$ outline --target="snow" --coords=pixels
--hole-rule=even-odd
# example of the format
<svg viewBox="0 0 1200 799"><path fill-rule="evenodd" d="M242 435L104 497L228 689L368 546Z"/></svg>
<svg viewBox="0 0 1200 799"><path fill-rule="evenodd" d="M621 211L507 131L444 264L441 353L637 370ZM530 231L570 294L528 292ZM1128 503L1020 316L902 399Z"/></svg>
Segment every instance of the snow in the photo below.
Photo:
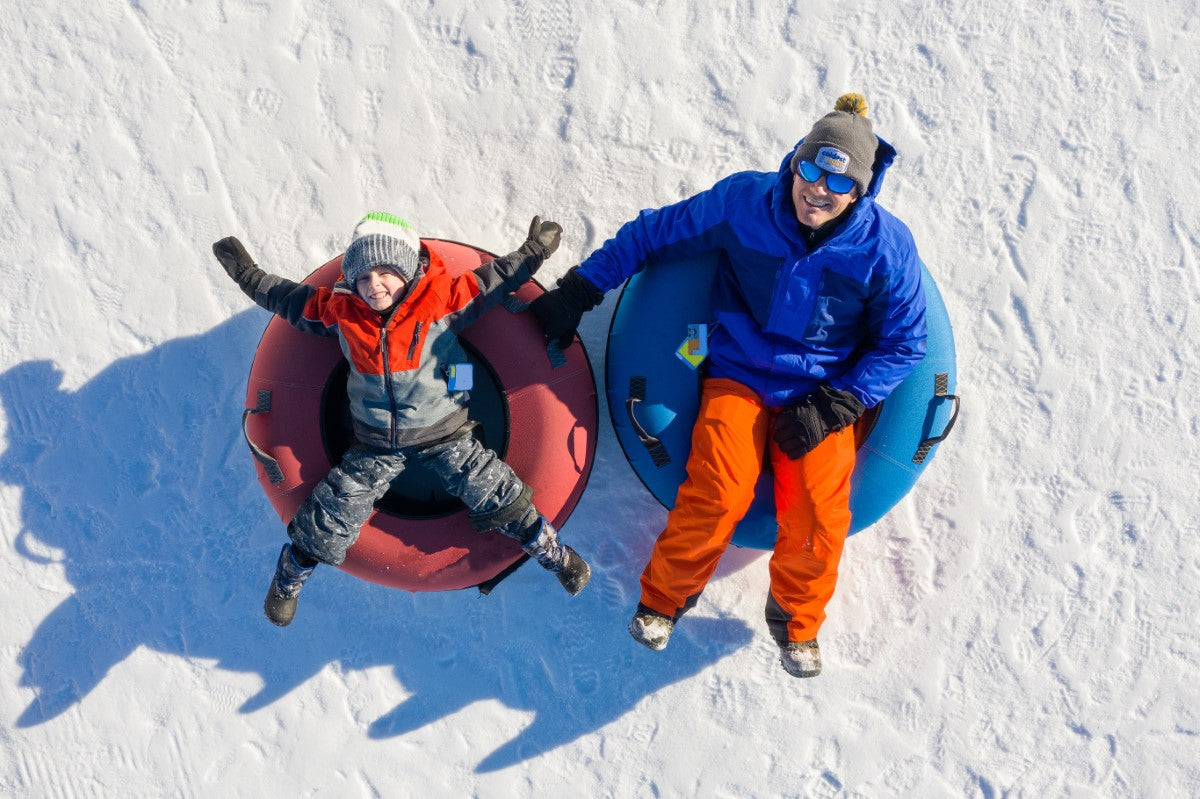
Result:
<svg viewBox="0 0 1200 799"><path fill-rule="evenodd" d="M1200 6L1193 0L1160 3L906 0L803 3L555 0L330 3L325 0L60 4L37 1L0 10L1 260L9 298L0 312L0 686L0 794L13 796L752 797L1179 797L1200 795L1200 529L1194 473L1200 437L1200 217L1196 210ZM806 682L785 675L764 626L767 555L735 549L664 653L637 648L623 629L638 598L637 577L666 515L627 466L603 410L595 472L563 535L592 560L593 584L572 600L545 573L523 568L486 598L475 591L407 595L323 567L306 586L296 624L280 631L261 618L261 601L284 532L259 487L238 427L249 364L267 316L238 293L210 256L211 241L236 233L266 268L297 279L340 250L360 213L380 209L407 215L423 233L505 252L519 242L535 212L565 225L565 243L538 278L551 283L641 209L676 201L739 169L770 169L842 91L865 93L877 131L900 150L881 201L909 224L947 303L957 337L962 419L911 494L881 522L850 540L822 641L826 673ZM598 375L614 296L580 328Z"/></svg>

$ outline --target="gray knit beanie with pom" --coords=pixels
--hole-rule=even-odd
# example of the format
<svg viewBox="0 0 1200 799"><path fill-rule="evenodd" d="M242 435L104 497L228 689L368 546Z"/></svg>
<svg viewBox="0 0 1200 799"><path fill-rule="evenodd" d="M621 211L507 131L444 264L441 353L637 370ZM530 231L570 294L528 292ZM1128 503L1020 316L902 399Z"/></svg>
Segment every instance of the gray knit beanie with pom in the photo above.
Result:
<svg viewBox="0 0 1200 799"><path fill-rule="evenodd" d="M794 173L800 160L810 161L827 172L846 175L855 181L860 195L864 193L871 182L878 140L873 131L872 123L867 117L867 102L861 94L847 93L837 99L834 110L818 120L793 154L790 165Z"/></svg>

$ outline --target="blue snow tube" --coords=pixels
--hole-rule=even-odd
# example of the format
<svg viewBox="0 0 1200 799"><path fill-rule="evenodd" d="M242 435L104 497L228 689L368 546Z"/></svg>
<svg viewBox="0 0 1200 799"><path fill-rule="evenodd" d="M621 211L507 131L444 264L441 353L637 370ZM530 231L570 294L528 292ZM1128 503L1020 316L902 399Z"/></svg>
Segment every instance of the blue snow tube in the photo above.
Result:
<svg viewBox="0 0 1200 799"><path fill-rule="evenodd" d="M686 337L689 324L711 323L711 291L718 261L714 256L659 263L634 275L622 289L609 331L606 359L606 395L615 432L631 467L659 502L668 508L673 507L678 486L683 482L693 426L699 409L700 375L675 354ZM945 305L930 273L922 262L923 284L926 292L928 337L926 357L883 403L869 410L856 426L857 460L851 483L852 534L871 526L908 493L956 422L958 407L954 338ZM771 475L766 471L757 484L753 504L735 532L732 543L746 548L772 549L777 535Z"/></svg>

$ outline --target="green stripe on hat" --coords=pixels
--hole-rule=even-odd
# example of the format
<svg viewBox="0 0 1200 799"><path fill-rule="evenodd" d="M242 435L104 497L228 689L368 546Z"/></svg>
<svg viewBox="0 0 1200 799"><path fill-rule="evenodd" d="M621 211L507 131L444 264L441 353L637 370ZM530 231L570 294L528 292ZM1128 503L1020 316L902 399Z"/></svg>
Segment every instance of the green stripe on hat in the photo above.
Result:
<svg viewBox="0 0 1200 799"><path fill-rule="evenodd" d="M407 221L395 215L383 212L372 212L365 215L360 221L368 221L368 220L385 222L392 224L411 230L415 230L413 226Z"/></svg>

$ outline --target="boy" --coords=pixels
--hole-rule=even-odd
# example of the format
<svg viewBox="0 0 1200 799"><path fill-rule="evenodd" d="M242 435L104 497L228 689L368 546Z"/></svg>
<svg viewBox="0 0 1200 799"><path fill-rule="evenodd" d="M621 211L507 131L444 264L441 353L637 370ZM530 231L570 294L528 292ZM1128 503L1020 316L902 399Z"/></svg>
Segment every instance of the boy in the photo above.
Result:
<svg viewBox="0 0 1200 799"><path fill-rule="evenodd" d="M479 532L493 529L517 540L525 552L553 574L571 595L579 594L590 578L590 567L573 549L560 543L556 531L529 501L532 493L505 462L473 436L464 391L453 391L447 381L448 367L467 360L456 334L528 280L559 245L562 227L534 216L526 241L515 252L452 278L436 254L424 247L408 222L389 214L371 212L357 224L341 265L344 279L331 288L307 286L260 270L237 238L227 237L213 244L214 254L227 273L253 301L305 332L338 337L350 366L347 387L356 442L299 508L287 529L291 542L284 545L263 606L268 620L281 627L292 623L301 588L318 562L341 565L377 501L410 461L423 464L441 479L445 489L469 506L471 522Z"/></svg>

